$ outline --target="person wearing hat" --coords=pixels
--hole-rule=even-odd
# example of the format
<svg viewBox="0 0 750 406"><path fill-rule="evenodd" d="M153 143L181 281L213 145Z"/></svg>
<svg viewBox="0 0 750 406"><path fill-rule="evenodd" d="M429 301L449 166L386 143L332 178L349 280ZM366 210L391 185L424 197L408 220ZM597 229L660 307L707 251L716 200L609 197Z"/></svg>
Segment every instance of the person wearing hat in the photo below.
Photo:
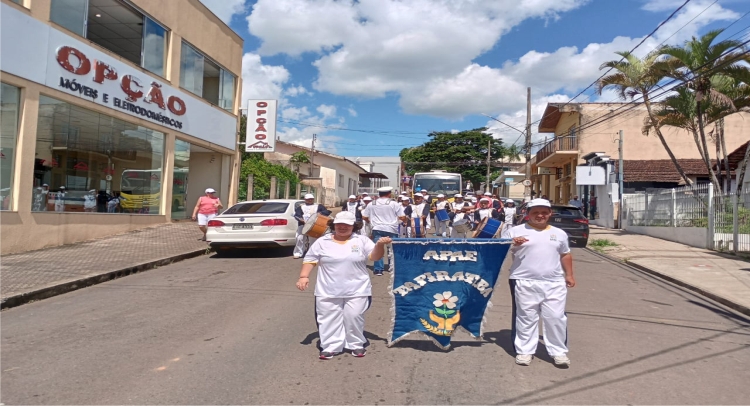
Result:
<svg viewBox="0 0 750 406"><path fill-rule="evenodd" d="M420 223L423 228L422 233L426 238L427 231L431 229L430 212L430 206L424 200L423 194L415 194L414 199L414 203L404 208L403 216L407 219L414 219L415 221ZM416 235L416 231L409 226L409 237L414 238L420 238ZM410 222L406 223L410 225Z"/></svg>
<svg viewBox="0 0 750 406"><path fill-rule="evenodd" d="M298 225L296 233L296 243L293 253L293 257L297 259L302 258L309 247L315 242L316 238L306 236L302 231L306 222L314 215L312 214L320 213L327 216L331 214L322 204L315 204L315 199L314 195L309 193L304 196L304 203L296 207L294 217L298 221Z"/></svg>
<svg viewBox="0 0 750 406"><path fill-rule="evenodd" d="M354 357L364 357L366 353L365 345L367 341L364 335L364 314L371 304L372 286L367 267L368 260L376 261L384 257L385 245L391 242L390 237L380 237L376 243L368 238L355 233L359 227L354 214L347 211L342 211L329 221L329 228L331 232L316 240L305 255L296 287L303 292L309 285L309 276L314 267L318 267L315 289L315 309L320 341L319 359L328 360L348 349Z"/></svg>
<svg viewBox="0 0 750 406"><path fill-rule="evenodd" d="M84 196L84 211L87 212L95 212L97 207L96 196L96 190L92 189L85 195Z"/></svg>
<svg viewBox="0 0 750 406"><path fill-rule="evenodd" d="M563 368L569 367L567 339L567 318L565 312L567 289L575 287L576 283L573 272L573 259L569 245L567 234L562 230L547 224L552 214L550 201L544 199L533 199L528 204L528 222L509 229L503 237L512 239L512 263L509 273L509 280L512 299L512 337L517 355L516 364L527 366L531 364L539 340L538 327L540 315L543 322L543 337L547 352L553 359L556 366Z"/></svg>
<svg viewBox="0 0 750 406"><path fill-rule="evenodd" d="M372 227L372 234L374 242L378 242L380 238L388 237L392 238L397 237L398 233L399 218L403 216L403 207L391 198L393 187L383 187L378 189L379 198L366 207L362 214L364 221L370 223ZM384 269L384 261L380 259L374 262L373 271L375 275L382 276Z"/></svg>
<svg viewBox="0 0 750 406"><path fill-rule="evenodd" d="M357 201L357 196L353 195L350 195L347 202L344 203L340 211L348 211L355 214L356 220L360 225L359 229L357 233L361 232L362 228L361 225L362 221L361 212L359 209L361 203Z"/></svg>
<svg viewBox="0 0 750 406"><path fill-rule="evenodd" d="M513 226L515 218L516 211L515 202L511 199L507 199L503 209L504 221L502 225L501 231L501 235L505 234L507 230L508 230Z"/></svg>
<svg viewBox="0 0 750 406"><path fill-rule="evenodd" d="M361 206L359 207L360 217L363 221L363 228L360 232L365 236L372 237L372 228L371 224L362 217L362 214L365 208L372 202L372 198L368 195L367 195L362 198Z"/></svg>
<svg viewBox="0 0 750 406"><path fill-rule="evenodd" d="M479 225L485 218L489 217L496 220L500 221L504 221L504 216L501 212L494 208L490 204L490 199L487 197L482 197L479 202L479 208L475 210L473 219L475 227Z"/></svg>
<svg viewBox="0 0 750 406"><path fill-rule="evenodd" d="M65 198L67 194L65 186L60 186L60 190L55 195L54 207L56 212L64 212L65 210Z"/></svg>
<svg viewBox="0 0 750 406"><path fill-rule="evenodd" d="M449 227L450 219L443 221L439 221L435 217L435 235L444 237L448 236L450 232ZM437 199L432 206L433 211L444 210L448 212L449 206L448 208L449 202L445 198L445 194L438 194Z"/></svg>
<svg viewBox="0 0 750 406"><path fill-rule="evenodd" d="M192 220L197 221L200 229L203 233L202 241L206 241L207 223L217 215L223 206L219 198L215 195L216 191L210 187L205 190L205 195L200 197L197 202L192 215Z"/></svg>
<svg viewBox="0 0 750 406"><path fill-rule="evenodd" d="M403 215L400 219L398 230L398 238L409 238L409 225L407 221L407 217ZM407 207L410 207L410 198L406 196L399 196L399 200L402 206L404 211L406 211Z"/></svg>
<svg viewBox="0 0 750 406"><path fill-rule="evenodd" d="M450 216L449 229L449 236L452 238L460 237L467 238L468 232L459 235L457 232L454 232L453 223L464 218L465 218L465 210L469 207L467 202L464 199L463 195L459 194L454 194L454 202L450 203L449 218Z"/></svg>

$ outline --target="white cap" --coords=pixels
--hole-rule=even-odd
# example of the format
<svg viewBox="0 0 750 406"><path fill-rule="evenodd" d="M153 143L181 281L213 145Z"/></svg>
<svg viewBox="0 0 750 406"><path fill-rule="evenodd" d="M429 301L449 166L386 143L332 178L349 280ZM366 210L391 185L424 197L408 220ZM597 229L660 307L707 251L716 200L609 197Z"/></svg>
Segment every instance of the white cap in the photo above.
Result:
<svg viewBox="0 0 750 406"><path fill-rule="evenodd" d="M464 197L460 194L456 194L455 193L454 198L462 198Z"/></svg>
<svg viewBox="0 0 750 406"><path fill-rule="evenodd" d="M351 195L347 198L351 199L355 199L358 198L354 195Z"/></svg>
<svg viewBox="0 0 750 406"><path fill-rule="evenodd" d="M381 187L376 190L380 193L391 192L393 191L393 188L391 187Z"/></svg>
<svg viewBox="0 0 750 406"><path fill-rule="evenodd" d="M212 188L207 188L205 191L205 193L215 193L215 190Z"/></svg>
<svg viewBox="0 0 750 406"><path fill-rule="evenodd" d="M539 198L537 199L532 199L527 205L528 209L535 207L546 207L551 208L551 205L549 201L545 199Z"/></svg>
<svg viewBox="0 0 750 406"><path fill-rule="evenodd" d="M49 187L49 185L45 183L46 184L42 184L42 187Z"/></svg>
<svg viewBox="0 0 750 406"><path fill-rule="evenodd" d="M400 195L399 195L397 198L398 201L400 201L405 197Z"/></svg>
<svg viewBox="0 0 750 406"><path fill-rule="evenodd" d="M64 189L67 187L63 186L60 186L60 189Z"/></svg>
<svg viewBox="0 0 750 406"><path fill-rule="evenodd" d="M488 202L491 200L488 198L484 197L479 200L481 202Z"/></svg>
<svg viewBox="0 0 750 406"><path fill-rule="evenodd" d="M370 194L366 192L362 192L361 194L365 196L368 196Z"/></svg>
<svg viewBox="0 0 750 406"><path fill-rule="evenodd" d="M486 192L485 191L484 196L492 196L492 193L490 192Z"/></svg>
<svg viewBox="0 0 750 406"><path fill-rule="evenodd" d="M314 199L314 195L309 193L304 196L304 200L313 199Z"/></svg>
<svg viewBox="0 0 750 406"><path fill-rule="evenodd" d="M473 197L471 198L472 202L476 202L477 201L477 197Z"/></svg>
<svg viewBox="0 0 750 406"><path fill-rule="evenodd" d="M401 193L402 195L406 195L408 193L406 191L402 191Z"/></svg>
<svg viewBox="0 0 750 406"><path fill-rule="evenodd" d="M417 198L423 198L425 197L421 194L415 194L414 196L415 200Z"/></svg>
<svg viewBox="0 0 750 406"><path fill-rule="evenodd" d="M504 201L506 202L504 203L515 203L514 200L510 199L508 199Z"/></svg>
<svg viewBox="0 0 750 406"><path fill-rule="evenodd" d="M369 196L365 196L363 199L363 201L372 201L372 198Z"/></svg>
<svg viewBox="0 0 750 406"><path fill-rule="evenodd" d="M427 196L429 195L428 191L424 190L423 189L421 193L423 196Z"/></svg>
<svg viewBox="0 0 750 406"><path fill-rule="evenodd" d="M437 198L443 198L446 196L443 194L439 194L438 193Z"/></svg>
<svg viewBox="0 0 750 406"><path fill-rule="evenodd" d="M91 193L96 193L96 190L94 189L92 189L88 192Z"/></svg>
<svg viewBox="0 0 750 406"><path fill-rule="evenodd" d="M405 196L404 196L402 200L403 201L409 202L411 199L409 197Z"/></svg>
<svg viewBox="0 0 750 406"><path fill-rule="evenodd" d="M348 211L342 211L337 214L334 219L333 223L336 224L345 224L352 225L355 223L356 219L355 214Z"/></svg>

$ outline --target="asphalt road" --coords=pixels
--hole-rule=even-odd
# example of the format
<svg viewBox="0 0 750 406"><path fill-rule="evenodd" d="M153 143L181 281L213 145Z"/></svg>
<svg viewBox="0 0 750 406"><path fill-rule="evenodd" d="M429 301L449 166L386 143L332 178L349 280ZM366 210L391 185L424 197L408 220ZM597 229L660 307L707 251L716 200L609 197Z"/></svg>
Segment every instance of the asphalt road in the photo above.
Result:
<svg viewBox="0 0 750 406"><path fill-rule="evenodd" d="M495 293L484 340L478 342L460 331L450 352L439 350L428 341L406 340L389 349L384 345L390 321L387 276L374 278L375 298L366 318L366 331L371 344L366 358L339 356L330 361L318 361L312 290L301 294L294 287L301 262L283 254L263 252L232 258L201 257L22 306L2 312L1 401L5 404L448 404L545 403L742 404L749 401L748 368L750 361L750 322L695 295L576 248L574 252L578 286L570 292L568 306L572 367L566 371L554 368L542 345L531 367L515 366L509 339L510 309L506 276Z"/></svg>

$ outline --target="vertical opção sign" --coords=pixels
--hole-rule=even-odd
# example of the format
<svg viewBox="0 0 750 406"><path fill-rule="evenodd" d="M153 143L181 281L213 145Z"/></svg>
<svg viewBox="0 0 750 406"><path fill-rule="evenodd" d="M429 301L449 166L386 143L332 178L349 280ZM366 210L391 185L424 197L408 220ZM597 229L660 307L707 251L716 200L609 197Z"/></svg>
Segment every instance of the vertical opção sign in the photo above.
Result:
<svg viewBox="0 0 750 406"><path fill-rule="evenodd" d="M277 107L277 100L248 100L248 110L246 136L246 152L275 152Z"/></svg>

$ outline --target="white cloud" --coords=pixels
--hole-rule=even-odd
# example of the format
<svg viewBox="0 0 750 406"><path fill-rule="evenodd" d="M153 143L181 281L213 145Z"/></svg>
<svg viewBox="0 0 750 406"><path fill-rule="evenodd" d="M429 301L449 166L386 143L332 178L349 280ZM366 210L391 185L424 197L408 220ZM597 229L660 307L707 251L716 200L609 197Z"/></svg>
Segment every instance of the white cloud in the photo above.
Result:
<svg viewBox="0 0 750 406"><path fill-rule="evenodd" d="M601 75L599 68L602 62L618 58L613 52L631 49L641 38L617 37L608 42L590 44L582 48L563 47L551 52L530 51L517 60L508 61L499 67L482 66L474 60L495 46L502 35L525 20L533 18L554 19L585 4L589 0L534 0L530 1L504 0L483 1L469 0L258 0L247 19L250 32L261 39L260 55L316 53L317 58L313 63L319 74L313 85L314 89L338 95L369 98L397 94L403 112L457 119L472 114L489 113L513 115L518 111L525 111L526 86L531 86L535 95L553 95L561 93L576 93ZM648 52L702 12L697 18L669 39L667 43L680 43L710 23L738 18L737 14L717 3L708 8L712 0L694 0L637 49L643 53ZM650 0L642 5L647 11L663 12L675 9L677 0Z"/></svg>
<svg viewBox="0 0 750 406"><path fill-rule="evenodd" d="M241 13L245 10L244 4L244 0L199 0L223 21L228 24L232 20L233 15Z"/></svg>
<svg viewBox="0 0 750 406"><path fill-rule="evenodd" d="M525 131L526 125L526 115L527 111L525 107L509 113L500 114L493 116L516 129L510 128L503 124L493 120L489 120L485 125L495 138L502 139L506 145L515 145L523 146L525 138L518 130ZM532 97L532 111L531 118L533 123L542 118L545 109L548 103L563 103L569 100L569 96L557 94L539 97ZM532 132L531 143L538 143L546 137L550 137L552 134L538 134L538 124L532 124Z"/></svg>
<svg viewBox="0 0 750 406"><path fill-rule="evenodd" d="M352 107L349 107L347 110L349 115L352 117L357 117L358 115L357 111Z"/></svg>
<svg viewBox="0 0 750 406"><path fill-rule="evenodd" d="M321 104L322 105L318 106L316 110L323 115L323 119L335 118L336 116L337 110L336 106L331 105Z"/></svg>
<svg viewBox="0 0 750 406"><path fill-rule="evenodd" d="M244 107L249 99L281 99L284 84L289 80L290 75L286 68L282 66L272 66L263 64L259 55L251 53L247 53L243 55L242 64L242 99L241 103Z"/></svg>
<svg viewBox="0 0 750 406"><path fill-rule="evenodd" d="M287 88L284 90L284 94L290 97L295 97L297 96L310 94L310 90L309 92L304 86L300 85L298 86L291 86Z"/></svg>

